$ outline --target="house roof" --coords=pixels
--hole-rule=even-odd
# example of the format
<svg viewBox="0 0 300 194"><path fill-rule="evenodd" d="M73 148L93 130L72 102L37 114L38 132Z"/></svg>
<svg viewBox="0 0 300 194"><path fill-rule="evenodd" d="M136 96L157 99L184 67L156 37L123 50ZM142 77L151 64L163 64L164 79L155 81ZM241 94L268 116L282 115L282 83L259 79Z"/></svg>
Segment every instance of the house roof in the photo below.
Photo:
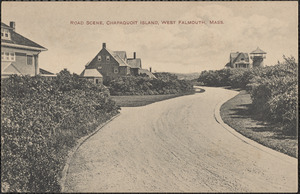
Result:
<svg viewBox="0 0 300 194"><path fill-rule="evenodd" d="M5 24L1 22L1 27L8 28L10 33L11 38L10 40L2 39L1 40L1 45L14 46L18 47L21 46L33 47L38 49L39 50L47 50L47 49L40 45L19 34L15 32L12 28ZM4 44L7 43L9 44Z"/></svg>
<svg viewBox="0 0 300 194"><path fill-rule="evenodd" d="M234 60L236 57L237 59L237 57L239 54L239 52L234 52L236 53L230 53L230 58Z"/></svg>
<svg viewBox="0 0 300 194"><path fill-rule="evenodd" d="M44 69L40 68L39 70L40 74L45 75L55 75L55 74L48 71Z"/></svg>
<svg viewBox="0 0 300 194"><path fill-rule="evenodd" d="M4 23L1 22L1 27L7 28L8 29L12 29L12 28Z"/></svg>
<svg viewBox="0 0 300 194"><path fill-rule="evenodd" d="M127 61L128 65L132 68L141 68L142 67L141 64L141 59L139 58L135 58L137 59L128 59Z"/></svg>
<svg viewBox="0 0 300 194"><path fill-rule="evenodd" d="M79 75L82 77L103 77L101 73L96 69L86 69Z"/></svg>
<svg viewBox="0 0 300 194"><path fill-rule="evenodd" d="M149 77L152 78L156 78L149 70L145 69L139 69L139 71L141 74L145 74Z"/></svg>
<svg viewBox="0 0 300 194"><path fill-rule="evenodd" d="M124 51L114 51L107 49L106 49L114 58L119 64L121 66L128 66L128 65L125 60L124 61L122 57L126 56L126 52ZM125 52L125 56L124 54Z"/></svg>
<svg viewBox="0 0 300 194"><path fill-rule="evenodd" d="M231 63L229 62L224 66L227 67L231 67Z"/></svg>
<svg viewBox="0 0 300 194"><path fill-rule="evenodd" d="M244 58L245 62L249 62L249 57L248 53L238 52L234 53L230 53L231 62L232 64L236 62L238 60L236 59L243 58Z"/></svg>
<svg viewBox="0 0 300 194"><path fill-rule="evenodd" d="M126 51L112 51L117 55L124 61L126 61L126 57L127 59L126 55Z"/></svg>
<svg viewBox="0 0 300 194"><path fill-rule="evenodd" d="M258 48L250 53L251 54L266 54L266 52L262 50L258 47L256 47Z"/></svg>
<svg viewBox="0 0 300 194"><path fill-rule="evenodd" d="M86 63L85 67L87 67L90 63L92 61L90 61Z"/></svg>

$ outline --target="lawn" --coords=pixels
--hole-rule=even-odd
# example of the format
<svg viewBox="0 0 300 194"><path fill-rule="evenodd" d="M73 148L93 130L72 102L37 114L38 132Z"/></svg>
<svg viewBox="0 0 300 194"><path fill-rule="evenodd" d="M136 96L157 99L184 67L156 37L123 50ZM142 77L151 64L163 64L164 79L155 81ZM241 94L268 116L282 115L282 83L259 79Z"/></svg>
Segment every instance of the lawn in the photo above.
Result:
<svg viewBox="0 0 300 194"><path fill-rule="evenodd" d="M152 103L156 102L173 98L185 95L190 95L188 94L168 94L166 95L143 95L125 96L111 96L112 100L113 100L121 107L135 107L147 105Z"/></svg>
<svg viewBox="0 0 300 194"><path fill-rule="evenodd" d="M238 132L247 137L263 145L296 158L298 157L298 141L297 137L292 136L288 136L282 133L279 126L257 118L255 114L251 112L251 103L252 103L250 95L246 91L242 90L239 94L225 103L221 107L221 116L224 122L233 128Z"/></svg>

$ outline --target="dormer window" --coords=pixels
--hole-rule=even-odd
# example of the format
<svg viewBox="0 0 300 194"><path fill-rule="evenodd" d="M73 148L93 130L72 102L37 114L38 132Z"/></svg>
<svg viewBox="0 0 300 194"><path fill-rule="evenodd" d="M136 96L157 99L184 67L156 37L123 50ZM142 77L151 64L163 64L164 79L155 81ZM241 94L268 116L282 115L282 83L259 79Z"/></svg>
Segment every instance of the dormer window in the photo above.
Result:
<svg viewBox="0 0 300 194"><path fill-rule="evenodd" d="M110 61L110 56L106 56L106 61Z"/></svg>
<svg viewBox="0 0 300 194"><path fill-rule="evenodd" d="M101 61L102 60L101 56L98 56L98 61Z"/></svg>
<svg viewBox="0 0 300 194"><path fill-rule="evenodd" d="M244 59L245 58L241 58L242 62Z"/></svg>
<svg viewBox="0 0 300 194"><path fill-rule="evenodd" d="M10 40L10 33L8 29L1 28L1 39L6 39Z"/></svg>

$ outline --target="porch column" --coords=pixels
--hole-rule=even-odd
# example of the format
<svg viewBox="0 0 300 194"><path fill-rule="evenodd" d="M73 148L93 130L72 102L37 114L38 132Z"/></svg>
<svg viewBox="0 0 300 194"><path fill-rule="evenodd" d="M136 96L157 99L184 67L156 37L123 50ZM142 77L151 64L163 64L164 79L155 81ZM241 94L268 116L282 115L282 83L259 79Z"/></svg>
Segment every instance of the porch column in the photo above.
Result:
<svg viewBox="0 0 300 194"><path fill-rule="evenodd" d="M38 75L39 74L39 70L38 59L38 55L34 55L34 61L35 71L35 75Z"/></svg>

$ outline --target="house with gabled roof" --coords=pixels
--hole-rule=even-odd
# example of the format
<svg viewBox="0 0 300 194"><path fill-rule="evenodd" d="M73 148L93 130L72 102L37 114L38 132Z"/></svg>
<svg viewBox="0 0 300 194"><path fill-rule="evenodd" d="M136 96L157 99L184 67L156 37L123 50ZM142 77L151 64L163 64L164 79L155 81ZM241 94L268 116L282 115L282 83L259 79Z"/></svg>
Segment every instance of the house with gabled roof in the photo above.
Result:
<svg viewBox="0 0 300 194"><path fill-rule="evenodd" d="M39 53L48 49L32 41L16 32L16 26L15 22L10 22L9 26L1 22L1 79L13 74L22 75L28 75L33 76L41 74L38 61ZM52 73L48 72L47 74L49 75Z"/></svg>
<svg viewBox="0 0 300 194"><path fill-rule="evenodd" d="M234 53L230 53L230 56L229 63L226 64L225 67L230 68L251 68L251 63L250 65L249 57L248 53L240 52L236 52Z"/></svg>
<svg viewBox="0 0 300 194"><path fill-rule="evenodd" d="M106 47L106 43L102 43L102 48L99 52L90 62L86 64L85 69L80 75L82 77L88 78L85 74L86 70L93 69L98 71L93 72L97 74L100 73L104 82L105 81L109 79L117 78L116 77L132 75L135 76L139 75L142 72L146 74L147 76L152 77L156 77L150 71L146 70L142 70L142 63L140 58L136 58L136 52L133 53L133 58L127 58L127 56L126 51L113 51L109 49ZM96 77L94 80L95 83L100 81L95 81ZM97 79L98 79L100 75L99 74Z"/></svg>

